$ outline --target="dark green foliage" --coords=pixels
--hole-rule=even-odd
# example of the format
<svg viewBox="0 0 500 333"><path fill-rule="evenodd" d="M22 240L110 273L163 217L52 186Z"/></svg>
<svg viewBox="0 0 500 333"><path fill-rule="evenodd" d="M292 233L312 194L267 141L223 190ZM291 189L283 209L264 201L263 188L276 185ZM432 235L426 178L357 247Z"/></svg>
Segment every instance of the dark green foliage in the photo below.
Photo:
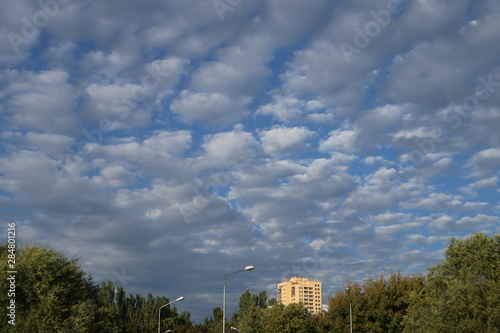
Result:
<svg viewBox="0 0 500 333"><path fill-rule="evenodd" d="M93 306L89 300L94 288L85 273L80 269L76 259L70 259L48 247L28 245L22 248L17 249L16 258L16 287L15 294L16 316L16 332L45 332L49 333L60 332L70 332L76 327L82 327L93 321ZM7 267L3 266L0 274L1 291L8 289L7 281L8 271ZM7 264L7 244L0 248L3 265ZM0 302L3 309L10 300L4 291L0 295ZM4 330L7 325L6 320L2 320L0 325Z"/></svg>
<svg viewBox="0 0 500 333"><path fill-rule="evenodd" d="M339 292L329 299L329 311L328 315L332 320L332 329L342 331L349 331L350 322L349 315L349 298L352 305L353 330L357 332L401 332L403 318L409 305L410 295L419 291L423 288L424 282L424 277L420 276L404 277L399 273L391 274L388 279L382 275L377 279L368 278L363 286L357 283L352 283L347 286L349 292Z"/></svg>
<svg viewBox="0 0 500 333"><path fill-rule="evenodd" d="M166 297L154 297L150 292L145 299L140 294L127 296L122 287L115 287L112 282L103 283L99 286L95 286L85 272L81 270L76 259L69 259L49 247L28 245L16 250L16 288L15 292L16 316L15 327L8 324L5 319L0 322L0 332L41 333L132 333L157 332L158 318L158 309L169 302ZM163 330L181 326L187 331L193 327L189 313L177 314L175 308L163 307L161 314L161 326ZM0 275L1 291L9 290L7 267L7 244L0 248L3 266ZM1 292L0 304L5 309L10 301L6 292Z"/></svg>
<svg viewBox="0 0 500 333"><path fill-rule="evenodd" d="M293 304L285 306L277 302L275 298L268 300L266 290L256 294L252 294L247 290L240 296L239 310L233 316L229 326L237 327L241 332L252 333L311 333L322 332L317 329L315 320L318 317L309 315L303 304Z"/></svg>
<svg viewBox="0 0 500 333"><path fill-rule="evenodd" d="M232 321L236 327L241 330L249 333L254 332L260 332L262 328L262 313L261 309L264 309L267 305L267 293L264 291L259 294L252 294L247 290L241 295L239 305L239 310L233 316Z"/></svg>
<svg viewBox="0 0 500 333"><path fill-rule="evenodd" d="M414 296L407 316L405 320L405 332L500 332L500 235L489 237L482 233L477 233L465 240L452 239L443 262L429 269L428 281L421 293Z"/></svg>

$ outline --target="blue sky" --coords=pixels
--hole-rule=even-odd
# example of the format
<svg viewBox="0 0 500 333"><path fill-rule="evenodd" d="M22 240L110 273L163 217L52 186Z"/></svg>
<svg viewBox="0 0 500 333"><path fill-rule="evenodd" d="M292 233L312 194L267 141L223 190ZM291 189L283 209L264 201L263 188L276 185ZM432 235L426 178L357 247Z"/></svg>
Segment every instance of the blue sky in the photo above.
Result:
<svg viewBox="0 0 500 333"><path fill-rule="evenodd" d="M89 1L51 0L36 2L1 0L0 27L0 218L6 229L8 221L18 221L18 242L48 244L71 257L79 257L82 267L98 281L110 280L134 293L162 295L172 299L186 297L177 307L199 322L221 304L223 275L255 264L256 271L231 276L228 282L228 310L233 311L243 290L275 292L276 284L295 275L322 280L325 299L348 281L362 281L368 277L399 270L404 274L424 273L441 259L451 237L466 237L477 230L495 235L499 227L500 104L500 4L495 0L476 1L396 0L344 1L200 1L182 0L138 2L129 0Z"/></svg>

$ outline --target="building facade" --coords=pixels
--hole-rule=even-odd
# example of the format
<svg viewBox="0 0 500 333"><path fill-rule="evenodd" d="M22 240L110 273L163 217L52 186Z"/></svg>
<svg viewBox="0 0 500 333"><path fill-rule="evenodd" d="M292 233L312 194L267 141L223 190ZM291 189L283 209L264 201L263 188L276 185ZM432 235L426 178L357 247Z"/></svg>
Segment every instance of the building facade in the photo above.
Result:
<svg viewBox="0 0 500 333"><path fill-rule="evenodd" d="M309 312L316 315L322 311L322 282L310 280L306 278L292 277L289 281L283 282L278 284L277 298L282 304L287 305L294 303L303 303Z"/></svg>

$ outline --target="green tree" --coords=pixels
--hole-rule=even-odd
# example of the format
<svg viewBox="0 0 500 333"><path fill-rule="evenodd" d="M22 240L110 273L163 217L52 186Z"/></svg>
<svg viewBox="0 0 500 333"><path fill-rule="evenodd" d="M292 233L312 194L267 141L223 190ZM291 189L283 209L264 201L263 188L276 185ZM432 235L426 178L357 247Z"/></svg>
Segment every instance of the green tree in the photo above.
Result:
<svg viewBox="0 0 500 333"><path fill-rule="evenodd" d="M309 320L310 316L307 312L307 310L302 303L285 306L280 303L264 311L264 317L262 327L262 331L258 332L269 333L313 333L317 332L312 320Z"/></svg>
<svg viewBox="0 0 500 333"><path fill-rule="evenodd" d="M349 331L349 317L350 311L349 309L350 301L352 305L353 323L357 333L360 323L357 318L361 316L360 306L363 302L363 291L362 286L358 283L349 283L348 285L349 293L343 292L336 292L333 296L329 297L329 305L328 316L331 320L333 331L345 332Z"/></svg>
<svg viewBox="0 0 500 333"><path fill-rule="evenodd" d="M237 312L233 314L232 318L231 325L236 327L241 330L249 333L260 332L262 328L262 313L261 309L266 308L267 304L267 295L266 291L262 291L261 293L257 294L252 294L247 290L240 296L239 309Z"/></svg>
<svg viewBox="0 0 500 333"><path fill-rule="evenodd" d="M353 329L357 332L386 332L391 333L402 332L403 327L402 324L404 316L410 303L411 295L416 292L419 292L423 287L425 279L420 275L405 277L398 273L393 273L387 278L382 274L378 279L368 278L363 285L356 283L351 283L347 286L348 292L337 292L334 296L329 299L329 316L334 330L343 331L348 331L350 326L349 309L350 301L352 305Z"/></svg>
<svg viewBox="0 0 500 333"><path fill-rule="evenodd" d="M71 332L77 329L81 332L91 331L94 316L93 305L89 300L94 288L89 277L80 268L76 259L70 259L46 246L25 245L16 251L15 278L16 332L45 332L49 333L60 332ZM0 273L1 290L9 290L8 270L6 266ZM6 293L2 292L0 296L0 302L4 310L10 300ZM3 263L7 264L8 247L5 245L0 248ZM0 326L4 332L7 324L6 320L2 320Z"/></svg>
<svg viewBox="0 0 500 333"><path fill-rule="evenodd" d="M433 267L429 268L428 281L421 293L415 294L405 320L405 332L499 332L500 322L500 235L489 237L483 233L477 233L466 240L452 239L446 252L444 261Z"/></svg>
<svg viewBox="0 0 500 333"><path fill-rule="evenodd" d="M222 320L223 316L222 313L222 309L219 307L215 307L212 312L212 317L208 318L209 317L205 317L202 325L200 326L207 330L207 332L213 333L217 332L217 333L222 331Z"/></svg>
<svg viewBox="0 0 500 333"><path fill-rule="evenodd" d="M139 294L126 296L123 287L116 287L109 281L98 286L93 285L90 277L79 267L77 259L70 259L47 246L26 245L14 253L16 257L15 270L15 302L16 318L15 327L7 327L7 320L0 321L0 332L13 331L23 333L33 332L42 333L141 333L148 332L153 333L157 331L158 313L159 307L169 302L166 297L154 297L150 292L145 299ZM162 309L161 322L162 329L183 327L187 331L193 329L203 333L203 326L199 331L190 321L190 315L187 311L179 315L175 308L166 307ZM9 253L7 245L2 245L0 249L4 266L0 274L0 287L6 291L10 289L9 270L6 266ZM3 291L0 295L0 305L5 308L10 304L11 295Z"/></svg>
<svg viewBox="0 0 500 333"><path fill-rule="evenodd" d="M126 320L125 309L123 308L125 293L123 287L115 287L111 281L102 283L93 296L93 302L95 305L95 310L96 332L109 333L119 333L124 332Z"/></svg>
<svg viewBox="0 0 500 333"><path fill-rule="evenodd" d="M263 317L263 327L262 332L268 333L273 332L280 332L286 325L285 319L283 314L285 306L281 303L277 303L269 308L264 312Z"/></svg>
<svg viewBox="0 0 500 333"><path fill-rule="evenodd" d="M315 333L319 332L316 327L316 317L308 314L307 310L303 304L293 304L286 306L280 303L274 298L268 299L267 292L263 291L259 293L253 294L247 290L240 296L239 308L237 312L233 314L231 322L228 326L232 326L243 332L252 333ZM213 332L221 332L219 331L210 331Z"/></svg>

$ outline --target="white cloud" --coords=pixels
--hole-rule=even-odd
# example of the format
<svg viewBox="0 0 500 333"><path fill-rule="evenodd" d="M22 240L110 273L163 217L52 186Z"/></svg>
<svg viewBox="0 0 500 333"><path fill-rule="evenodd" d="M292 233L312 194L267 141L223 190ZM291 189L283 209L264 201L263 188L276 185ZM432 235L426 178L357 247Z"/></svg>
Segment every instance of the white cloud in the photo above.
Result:
<svg viewBox="0 0 500 333"><path fill-rule="evenodd" d="M442 229L447 228L449 228L450 224L454 221L454 218L452 216L448 215L443 215L441 216L440 216L430 223L430 226L436 228Z"/></svg>
<svg viewBox="0 0 500 333"><path fill-rule="evenodd" d="M69 77L68 73L62 70L52 70L42 71L38 73L32 72L19 72L15 70L8 70L2 72L10 82L1 95L7 98L6 105L10 112L9 118L12 126L44 131L50 133L65 133L70 131L78 125L78 121L73 111L73 106L78 96L77 90L67 82Z"/></svg>
<svg viewBox="0 0 500 333"><path fill-rule="evenodd" d="M391 162L387 160L382 156L368 156L362 160L363 163L367 165L372 165L379 164L386 165L391 164Z"/></svg>
<svg viewBox="0 0 500 333"><path fill-rule="evenodd" d="M236 59L228 59L227 62L214 62L207 64L194 74L192 80L193 89L197 91L212 92L216 92L228 94L238 94L251 93L253 89L257 86L264 77L269 74L269 70L258 63L255 65L255 58L243 50L239 49L230 51L235 54L229 57Z"/></svg>
<svg viewBox="0 0 500 333"><path fill-rule="evenodd" d="M411 230L419 227L423 224L419 222L410 222L408 223L401 223L392 225L384 226L376 226L374 231L376 235L387 236L397 232L407 230Z"/></svg>
<svg viewBox="0 0 500 333"><path fill-rule="evenodd" d="M138 63L138 55L130 52L130 50L112 50L111 52L106 54L101 51L96 51L92 52L87 55L87 66L96 68L96 67L100 69L100 75L105 74L109 78L114 79L120 76L123 71L127 70L132 67Z"/></svg>
<svg viewBox="0 0 500 333"><path fill-rule="evenodd" d="M356 155L350 155L338 152L331 152L331 159L333 162L333 163L341 165L348 165L353 162L359 159L358 158Z"/></svg>
<svg viewBox="0 0 500 333"><path fill-rule="evenodd" d="M163 131L152 132L150 137L146 138L141 142L135 138L127 138L119 140L115 143L105 145L101 145L97 143L88 143L85 147L85 153L95 157L102 157L106 159L118 160L137 163L146 163L155 158L171 158L181 153L190 147L192 137L189 131L180 131L173 132Z"/></svg>
<svg viewBox="0 0 500 333"><path fill-rule="evenodd" d="M339 129L333 131L329 133L329 138L320 144L320 150L336 150L344 152L352 152L356 151L355 141L357 135L356 131L352 130L343 130Z"/></svg>
<svg viewBox="0 0 500 333"><path fill-rule="evenodd" d="M453 208L457 209L464 204L463 201L463 197L458 195L452 195L441 193L432 193L426 198L420 198L409 201L403 204L404 207L410 209L421 208L429 210L443 209L448 208Z"/></svg>
<svg viewBox="0 0 500 333"><path fill-rule="evenodd" d="M305 172L307 167L289 160L279 160L275 161L269 161L268 163L261 165L254 165L237 170L234 175L238 182L238 188L248 188L269 187L275 185L296 174Z"/></svg>
<svg viewBox="0 0 500 333"><path fill-rule="evenodd" d="M184 90L176 100L172 103L170 107L172 111L180 116L182 120L188 123L199 122L215 127L223 127L237 122L242 119L246 112L247 105L252 99L248 97L233 97L220 93L193 92Z"/></svg>
<svg viewBox="0 0 500 333"><path fill-rule="evenodd" d="M141 83L146 89L155 90L155 93L161 90L169 90L179 83L181 78L185 73L190 60L178 57L172 57L163 59L156 60L150 63L145 65L146 72L141 79ZM157 82L158 86L155 86Z"/></svg>
<svg viewBox="0 0 500 333"><path fill-rule="evenodd" d="M278 121L285 123L295 123L305 116L310 117L314 120L320 118L325 117L330 120L334 118L329 114L323 114L313 113L308 115L308 113L314 112L323 109L324 105L320 102L316 100L312 100L306 101L298 99L292 96L287 96L277 95L273 97L273 102L260 106L256 113L275 117Z"/></svg>
<svg viewBox="0 0 500 333"><path fill-rule="evenodd" d="M126 170L123 166L112 165L102 168L99 175L92 177L92 181L103 187L108 188L115 188L131 186L136 183L136 178L134 173Z"/></svg>
<svg viewBox="0 0 500 333"><path fill-rule="evenodd" d="M384 225L392 223L402 223L407 222L412 219L413 215L411 214L397 213L393 213L389 211L370 217L370 218L380 224L384 224Z"/></svg>
<svg viewBox="0 0 500 333"><path fill-rule="evenodd" d="M303 149L306 140L314 135L313 132L303 127L276 127L261 134L261 140L263 144L263 151L271 155L297 151Z"/></svg>
<svg viewBox="0 0 500 333"><path fill-rule="evenodd" d="M150 121L149 114L139 104L146 98L148 93L141 85L125 83L123 84L113 84L109 85L93 84L86 88L88 101L85 107L88 117L98 124L104 119L110 119L113 125L109 126L114 130L125 126L146 126Z"/></svg>
<svg viewBox="0 0 500 333"><path fill-rule="evenodd" d="M162 213L160 209L156 208L152 208L147 211L145 215L147 219L148 218L153 220L157 220L160 217Z"/></svg>
<svg viewBox="0 0 500 333"><path fill-rule="evenodd" d="M207 135L204 139L202 146L204 151L198 158L193 161L193 167L214 168L223 168L223 170L231 170L236 168L241 164L252 164L255 160L257 156L256 141L251 133L243 131L240 126L236 126L232 131L219 133L212 135Z"/></svg>
<svg viewBox="0 0 500 333"><path fill-rule="evenodd" d="M395 169L380 168L372 174L366 176L363 181L363 185L359 187L355 191L350 194L344 202L344 205L350 209L366 212L379 212L390 209L397 208L400 200L406 200L421 195L422 186L409 182L404 182L398 175Z"/></svg>
<svg viewBox="0 0 500 333"><path fill-rule="evenodd" d="M55 174L51 166L52 162L47 156L42 153L25 150L19 150L8 156L2 156L0 160L0 173L2 176L0 179L2 186L6 191L26 193L31 195L34 191L40 194L52 188Z"/></svg>
<svg viewBox="0 0 500 333"><path fill-rule="evenodd" d="M500 164L500 149L496 148L490 148L476 153L467 161L466 166L472 169L474 176L479 177L486 177L490 175Z"/></svg>
<svg viewBox="0 0 500 333"><path fill-rule="evenodd" d="M190 147L192 142L192 134L188 131L182 130L174 132L163 131L159 131L155 133L150 137L144 140L143 143L144 147L149 149L159 155L166 154L178 155Z"/></svg>
<svg viewBox="0 0 500 333"><path fill-rule="evenodd" d="M476 230L477 229L486 228L495 225L499 226L497 225L500 221L500 217L496 216L491 216L484 214L478 214L477 216L471 217L466 216L459 219L455 222L459 225L461 225L474 226Z"/></svg>
<svg viewBox="0 0 500 333"><path fill-rule="evenodd" d="M24 140L31 149L39 151L44 153L50 156L61 158L69 152L66 149L67 147L72 146L75 142L75 138L64 135L58 134L53 134L33 132L29 132L24 136Z"/></svg>
<svg viewBox="0 0 500 333"><path fill-rule="evenodd" d="M465 187L460 188L459 190L464 193L472 197L476 197L477 195L476 190L491 187L496 187L496 186L498 182L498 178L496 175L495 177L491 177L474 182L470 183Z"/></svg>

